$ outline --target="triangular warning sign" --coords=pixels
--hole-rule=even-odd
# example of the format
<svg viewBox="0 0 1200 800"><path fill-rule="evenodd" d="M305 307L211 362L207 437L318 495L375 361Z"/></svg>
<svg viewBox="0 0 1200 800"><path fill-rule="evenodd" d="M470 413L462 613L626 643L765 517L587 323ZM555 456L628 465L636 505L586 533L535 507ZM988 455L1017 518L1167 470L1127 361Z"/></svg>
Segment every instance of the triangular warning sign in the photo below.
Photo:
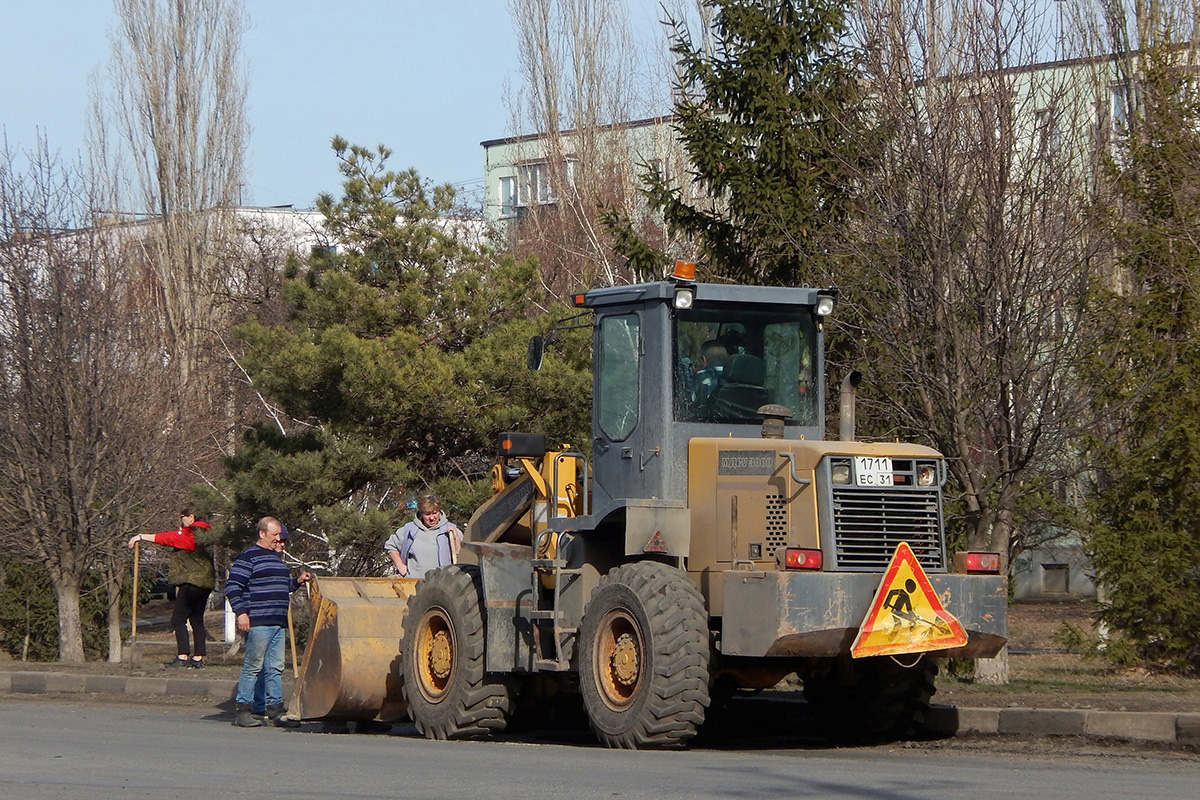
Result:
<svg viewBox="0 0 1200 800"><path fill-rule="evenodd" d="M945 610L907 542L901 542L897 547L852 646L851 655L855 658L923 652L961 646L967 644L967 636L959 621Z"/></svg>
<svg viewBox="0 0 1200 800"><path fill-rule="evenodd" d="M643 553L667 553L667 548L664 539L660 531L656 531L643 548Z"/></svg>

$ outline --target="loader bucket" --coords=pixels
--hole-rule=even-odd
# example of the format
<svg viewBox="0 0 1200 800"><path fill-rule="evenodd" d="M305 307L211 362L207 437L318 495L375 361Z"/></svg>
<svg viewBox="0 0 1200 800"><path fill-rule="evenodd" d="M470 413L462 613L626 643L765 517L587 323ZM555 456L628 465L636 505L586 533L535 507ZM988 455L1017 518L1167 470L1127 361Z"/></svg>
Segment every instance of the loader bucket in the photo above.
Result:
<svg viewBox="0 0 1200 800"><path fill-rule="evenodd" d="M416 579L393 577L344 578L324 577L312 580L312 627L305 651L302 670L295 687L292 708L303 720L393 721L404 716L407 710L401 691L400 657L403 619L406 613L408 599L415 591Z"/></svg>

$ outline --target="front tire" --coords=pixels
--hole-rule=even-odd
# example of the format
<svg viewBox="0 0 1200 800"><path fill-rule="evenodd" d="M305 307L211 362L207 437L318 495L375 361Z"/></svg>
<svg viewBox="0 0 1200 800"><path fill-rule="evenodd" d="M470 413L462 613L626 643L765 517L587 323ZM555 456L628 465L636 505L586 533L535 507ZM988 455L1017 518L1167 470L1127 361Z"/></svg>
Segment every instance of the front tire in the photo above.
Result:
<svg viewBox="0 0 1200 800"><path fill-rule="evenodd" d="M602 578L585 612L580 631L580 689L592 729L603 744L617 749L681 747L696 735L709 702L709 634L703 597L681 572L656 562L639 562L616 568Z"/></svg>
<svg viewBox="0 0 1200 800"><path fill-rule="evenodd" d="M488 677L485 667L486 646L481 585L478 567L456 565L439 569L427 574L410 600L403 627L402 665L404 674L403 691L410 714L419 732L431 739L471 739L488 737L505 730L513 700L507 683Z"/></svg>

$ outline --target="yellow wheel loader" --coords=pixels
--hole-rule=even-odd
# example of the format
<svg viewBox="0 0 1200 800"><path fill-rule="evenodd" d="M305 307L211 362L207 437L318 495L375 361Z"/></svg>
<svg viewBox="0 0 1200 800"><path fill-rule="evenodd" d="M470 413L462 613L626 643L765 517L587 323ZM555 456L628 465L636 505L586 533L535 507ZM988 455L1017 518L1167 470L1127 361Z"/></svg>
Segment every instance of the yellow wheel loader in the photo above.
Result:
<svg viewBox="0 0 1200 800"><path fill-rule="evenodd" d="M835 306L833 290L697 284L687 263L665 281L589 290L574 299L593 331L594 382L591 458L532 433L500 433L492 497L471 516L459 564L437 570L411 588L392 581L379 590L338 589L336 619L347 630L312 637L298 696L302 717L318 719L340 703L385 718L404 706L420 732L433 739L476 738L500 733L515 710L578 697L599 741L616 748L679 747L696 735L711 707L740 689L767 688L796 672L811 710L832 734L879 738L916 734L929 704L938 657L993 657L1006 642L1007 591L998 553L946 553L942 490L947 471L941 453L922 445L854 441L853 395L857 374L843 382L840 439L826 439L823 323ZM308 682L333 687L319 707L302 695ZM530 368L540 367L545 342L530 342ZM318 679L326 663L337 663L338 679ZM356 706L338 693L371 698ZM321 587L360 579L322 579Z"/></svg>

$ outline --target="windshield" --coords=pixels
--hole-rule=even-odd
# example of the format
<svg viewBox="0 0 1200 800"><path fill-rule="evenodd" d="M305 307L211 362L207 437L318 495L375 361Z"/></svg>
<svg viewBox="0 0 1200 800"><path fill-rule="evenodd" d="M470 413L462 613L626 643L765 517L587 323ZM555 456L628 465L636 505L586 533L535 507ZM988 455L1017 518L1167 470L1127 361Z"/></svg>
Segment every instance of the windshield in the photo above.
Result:
<svg viewBox="0 0 1200 800"><path fill-rule="evenodd" d="M676 312L674 350L676 369L673 398L677 421L705 421L733 423L761 423L757 408L770 403L783 405L792 412L788 425L816 425L818 403L816 377L814 373L816 337L812 315L807 308L766 309L734 305L706 308L699 304L692 309Z"/></svg>

